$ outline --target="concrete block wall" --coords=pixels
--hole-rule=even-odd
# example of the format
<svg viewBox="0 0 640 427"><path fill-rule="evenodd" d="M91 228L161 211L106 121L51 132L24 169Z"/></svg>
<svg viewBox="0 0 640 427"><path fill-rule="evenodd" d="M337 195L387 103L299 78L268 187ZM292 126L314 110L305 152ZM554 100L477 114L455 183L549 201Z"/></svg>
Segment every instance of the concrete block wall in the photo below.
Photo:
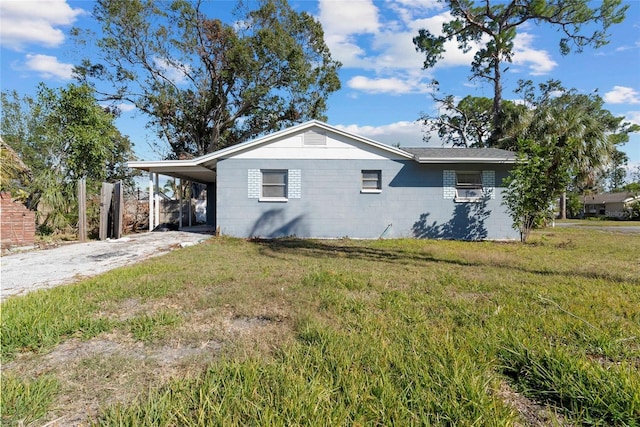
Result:
<svg viewBox="0 0 640 427"><path fill-rule="evenodd" d="M478 164L458 165L438 165L418 164L413 161L378 160L288 159L232 159L218 160L216 223L223 234L239 237L271 237L290 236L323 238L350 237L354 238L409 237L471 239L514 239L518 237L512 227L512 221L502 204L502 180L508 173L509 165L482 165ZM485 178L493 178L495 189L489 199L482 203L461 203L455 201L455 169L464 170L492 170ZM258 199L260 190L256 183L261 169L285 169L289 171L290 198L284 201L262 201ZM362 170L381 170L382 190L375 193L361 192ZM451 196L442 189L449 187L452 192ZM298 187L293 193L291 187Z"/></svg>
<svg viewBox="0 0 640 427"><path fill-rule="evenodd" d="M456 193L456 174L455 170L443 170L443 199L455 199Z"/></svg>
<svg viewBox="0 0 640 427"><path fill-rule="evenodd" d="M3 249L16 246L26 246L35 244L35 212L29 210L21 203L12 201L10 192L2 192L0 195L0 242Z"/></svg>

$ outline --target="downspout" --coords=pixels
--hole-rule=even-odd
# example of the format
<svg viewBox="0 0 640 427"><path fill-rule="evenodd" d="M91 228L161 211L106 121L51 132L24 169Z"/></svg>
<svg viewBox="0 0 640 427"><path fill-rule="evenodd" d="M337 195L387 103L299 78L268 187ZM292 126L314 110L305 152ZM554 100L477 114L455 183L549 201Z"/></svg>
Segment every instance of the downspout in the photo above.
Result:
<svg viewBox="0 0 640 427"><path fill-rule="evenodd" d="M379 239L382 239L388 231L392 226L392 223L389 223L387 227L385 229L381 234L379 237Z"/></svg>

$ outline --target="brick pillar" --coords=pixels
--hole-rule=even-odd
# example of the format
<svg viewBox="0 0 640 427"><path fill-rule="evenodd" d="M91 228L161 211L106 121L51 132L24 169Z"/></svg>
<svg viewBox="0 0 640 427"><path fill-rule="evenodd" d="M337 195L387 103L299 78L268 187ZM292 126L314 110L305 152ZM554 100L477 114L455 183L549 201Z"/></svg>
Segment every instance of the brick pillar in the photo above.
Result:
<svg viewBox="0 0 640 427"><path fill-rule="evenodd" d="M35 212L28 210L25 206L18 202L12 201L10 192L2 192L0 195L0 240L2 248L8 248L14 246L26 246L35 244Z"/></svg>

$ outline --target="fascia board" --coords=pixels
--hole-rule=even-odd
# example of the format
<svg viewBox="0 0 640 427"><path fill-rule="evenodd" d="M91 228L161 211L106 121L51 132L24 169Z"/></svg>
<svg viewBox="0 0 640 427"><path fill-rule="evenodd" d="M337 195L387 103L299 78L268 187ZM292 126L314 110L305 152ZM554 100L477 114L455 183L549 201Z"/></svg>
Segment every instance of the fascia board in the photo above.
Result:
<svg viewBox="0 0 640 427"><path fill-rule="evenodd" d="M517 162L516 159L495 158L462 158L458 157L446 158L420 158L416 157L414 158L418 163L431 164L441 164L464 163L476 163L499 164L514 164Z"/></svg>
<svg viewBox="0 0 640 427"><path fill-rule="evenodd" d="M126 163L127 167L145 170L161 168L172 167L191 167L198 166L198 164L192 160L165 160L163 161L130 161Z"/></svg>

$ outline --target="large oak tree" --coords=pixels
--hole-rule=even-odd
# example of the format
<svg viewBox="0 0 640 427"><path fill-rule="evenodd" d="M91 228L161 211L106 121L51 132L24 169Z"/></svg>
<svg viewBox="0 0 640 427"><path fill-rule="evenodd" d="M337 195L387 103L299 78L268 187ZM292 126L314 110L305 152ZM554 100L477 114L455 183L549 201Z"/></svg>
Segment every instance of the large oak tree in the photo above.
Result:
<svg viewBox="0 0 640 427"><path fill-rule="evenodd" d="M337 71L341 64L333 59L325 43L322 26L307 13L294 11L285 0L262 0L250 3L257 8L249 9L249 3L239 2L235 10L237 20L231 24L206 16L202 10L205 3L180 0L165 1L149 0L98 0L93 14L102 25L102 35L97 42L100 52L100 60L94 63L87 60L75 70L82 80L108 82L116 91L104 91L105 97L114 101L129 101L150 117L150 124L171 147L170 158L185 155L202 155L299 122L311 119L325 120L326 102L329 95L340 87Z"/></svg>

